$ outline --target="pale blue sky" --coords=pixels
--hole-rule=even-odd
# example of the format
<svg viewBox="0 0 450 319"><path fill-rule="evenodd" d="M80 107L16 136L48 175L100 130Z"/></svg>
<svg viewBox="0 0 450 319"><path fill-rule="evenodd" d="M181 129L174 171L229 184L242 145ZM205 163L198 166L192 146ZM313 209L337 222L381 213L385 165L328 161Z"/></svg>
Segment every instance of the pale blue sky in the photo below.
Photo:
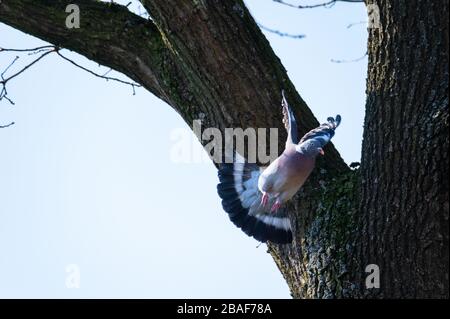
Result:
<svg viewBox="0 0 450 319"><path fill-rule="evenodd" d="M15 125L0 132L0 297L59 297L194 298L290 298L288 288L263 244L257 249L258 242L248 237L233 225L223 211L216 193L217 175L213 164L179 164L170 162L171 134L175 129L188 127L174 110L141 88L134 97L130 87L95 78L55 56L49 56L9 84L7 89L17 105L13 107L4 101L0 101L0 125L15 121ZM268 27L296 34L307 34L305 39L295 40L265 33L288 72L298 91L320 121L331 115L341 114L344 120L334 139L335 145L347 162L359 161L365 98L366 59L356 63L335 64L330 59L352 59L363 55L366 50L366 25L360 25L347 29L347 24L367 20L364 4L337 3L332 9L297 10L285 7L268 0L246 0L247 4L256 20ZM38 46L44 43L0 23L0 46L19 48ZM75 263L80 269L80 289L67 289L65 267ZM0 70L4 69L15 55L1 53ZM97 65L75 54L69 55L92 69L98 69Z"/></svg>

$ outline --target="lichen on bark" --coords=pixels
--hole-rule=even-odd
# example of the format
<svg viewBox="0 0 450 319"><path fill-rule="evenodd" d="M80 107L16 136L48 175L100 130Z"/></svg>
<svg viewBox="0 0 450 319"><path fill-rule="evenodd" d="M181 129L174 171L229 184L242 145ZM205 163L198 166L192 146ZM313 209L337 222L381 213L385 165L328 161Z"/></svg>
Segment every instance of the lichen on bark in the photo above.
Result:
<svg viewBox="0 0 450 319"><path fill-rule="evenodd" d="M308 209L309 218L300 217L295 220L303 220L302 225L296 224L301 230L296 231L296 244L292 247L281 247L277 245L269 245L269 250L280 270L289 282L299 282L303 284L290 288L295 298L338 298L349 297L357 288L354 283L350 280L348 263L353 253L353 244L352 240L358 225L357 216L359 184L359 171L349 169L331 178L325 169L319 169L312 177L315 182L309 183L294 198L295 202L293 206L296 213L300 215L306 213L299 203L306 201L313 207ZM296 250L295 254L302 260L303 268L299 273L297 269L290 269L286 264L286 256L294 254L292 250Z"/></svg>

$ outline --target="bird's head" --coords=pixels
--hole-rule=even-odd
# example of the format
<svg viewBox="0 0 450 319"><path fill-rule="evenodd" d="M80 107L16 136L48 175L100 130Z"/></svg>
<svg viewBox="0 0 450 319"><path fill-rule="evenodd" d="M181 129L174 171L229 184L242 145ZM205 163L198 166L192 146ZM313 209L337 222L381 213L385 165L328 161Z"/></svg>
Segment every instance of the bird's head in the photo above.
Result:
<svg viewBox="0 0 450 319"><path fill-rule="evenodd" d="M335 134L335 130L339 125L341 121L341 116L337 114L336 118L330 117L327 119L327 123L325 123L305 134L296 147L297 152L301 153L309 157L314 158L319 154L324 155L323 147L328 143Z"/></svg>
<svg viewBox="0 0 450 319"><path fill-rule="evenodd" d="M324 155L323 147L328 142L323 139L319 138L312 138L301 143L296 146L297 151L309 157L313 158L317 157L318 154Z"/></svg>

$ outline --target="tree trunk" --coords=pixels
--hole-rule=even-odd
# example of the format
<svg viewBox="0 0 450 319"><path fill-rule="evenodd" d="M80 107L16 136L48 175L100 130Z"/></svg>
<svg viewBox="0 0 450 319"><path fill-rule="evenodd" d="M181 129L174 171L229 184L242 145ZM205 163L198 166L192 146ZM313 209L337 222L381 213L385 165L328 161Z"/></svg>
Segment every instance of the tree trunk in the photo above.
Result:
<svg viewBox="0 0 450 319"><path fill-rule="evenodd" d="M448 60L448 1L386 0L376 2L380 12L380 28L370 30L368 49L369 57L366 115L361 169L350 170L330 143L325 151L326 156L320 159L314 173L289 205L289 211L294 230L293 245L269 245L269 250L288 284L294 298L385 297L448 297ZM241 0L153 0L141 1L152 17L152 21L136 16L122 6L87 0L1 0L0 5L0 21L62 47L73 50L93 60L122 72L168 103L191 125L194 119L203 118L203 126L217 127L223 131L227 127L280 127L280 151L284 146L285 135L282 127L280 109L280 91L284 88L298 118L300 135L319 124L295 90L283 67ZM79 4L81 11L81 29L65 28L65 6L71 3ZM380 270L380 288L365 289L365 266L376 263Z"/></svg>
<svg viewBox="0 0 450 319"><path fill-rule="evenodd" d="M448 82L448 27L449 1L405 1L379 1L381 30L373 29L369 38L369 61L365 126L362 151L360 221L360 242L358 246L358 255L363 264L374 263L379 265L381 273L381 283L380 296L393 297L448 297L449 235L448 149L449 145Z"/></svg>

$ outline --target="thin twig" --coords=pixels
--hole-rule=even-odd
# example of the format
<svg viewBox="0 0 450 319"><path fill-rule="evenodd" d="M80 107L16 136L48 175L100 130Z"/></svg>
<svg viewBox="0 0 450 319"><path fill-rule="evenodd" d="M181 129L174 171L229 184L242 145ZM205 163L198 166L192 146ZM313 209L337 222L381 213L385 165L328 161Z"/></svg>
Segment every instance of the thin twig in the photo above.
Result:
<svg viewBox="0 0 450 319"><path fill-rule="evenodd" d="M0 84L2 87L0 93L0 101L5 99L12 105L16 104L8 97L8 93L6 88L6 84L11 80L24 72L43 58L47 55L55 51L55 49L47 51L34 60L19 71L5 79L5 75L8 70L12 67L19 58L17 55L14 59L5 69L0 75L1 79ZM40 51L44 50L43 46L38 48L32 49L17 50L15 49L7 49L1 48L1 51L18 52L32 52L32 50L36 50Z"/></svg>
<svg viewBox="0 0 450 319"><path fill-rule="evenodd" d="M52 49L56 47L52 45L45 45L47 46L42 46L34 48L26 49L14 49L4 48L0 47L0 52L30 52L45 49Z"/></svg>
<svg viewBox="0 0 450 319"><path fill-rule="evenodd" d="M80 65L74 61L61 54L60 50L56 50L56 53L62 58L77 67L87 72L96 77L101 78L102 78L108 81L109 80L132 86L133 90L133 95L135 95L135 88L137 87L141 87L141 85L134 82L125 81L114 77L110 77L99 74L87 68Z"/></svg>
<svg viewBox="0 0 450 319"><path fill-rule="evenodd" d="M6 99L11 105L15 105L15 103L8 97L8 93L6 89L6 85L3 85L2 90L0 92L0 102L2 99Z"/></svg>
<svg viewBox="0 0 450 319"><path fill-rule="evenodd" d="M5 69L0 75L0 76L4 82L5 79L4 78L5 73L12 67L12 66L19 58L19 56L16 56L14 59Z"/></svg>
<svg viewBox="0 0 450 319"><path fill-rule="evenodd" d="M261 29L275 34L282 37L287 37L297 39L305 38L307 36L302 34L295 35L283 32L273 29L271 29L263 25L258 23L258 25Z"/></svg>
<svg viewBox="0 0 450 319"><path fill-rule="evenodd" d="M356 25L366 24L369 22L365 21L361 21L353 23L352 23L348 25L347 24L347 29L351 28Z"/></svg>
<svg viewBox="0 0 450 319"><path fill-rule="evenodd" d="M77 63L64 55L60 53L61 48L53 45L47 45L34 48L24 49L13 49L0 47L0 52L14 52L23 53L28 52L28 55L33 55L40 54L40 56L14 74L6 78L5 75L10 68L21 58L17 55L12 62L0 73L0 101L4 99L14 106L14 102L9 98L6 86L9 81L17 77L46 56L52 53L55 53L63 59L69 62L73 65L97 77L102 78L108 81L109 80L132 86L134 96L136 94L135 87L141 87L141 85L137 83L126 81L113 77L106 76L112 69L108 70L104 75L99 74ZM6 125L0 125L0 128L6 128L16 124L12 122Z"/></svg>
<svg viewBox="0 0 450 319"><path fill-rule="evenodd" d="M15 122L12 122L6 125L0 125L0 129L5 128L7 128L15 124Z"/></svg>
<svg viewBox="0 0 450 319"><path fill-rule="evenodd" d="M39 61L49 54L53 52L55 52L55 50L50 50L44 53L32 62L19 71L13 75L7 78L8 79L3 79L3 77L2 76L2 81L0 81L0 84L6 85L7 82L21 74ZM2 74L3 76L3 73Z"/></svg>
<svg viewBox="0 0 450 319"><path fill-rule="evenodd" d="M336 63L351 63L358 62L364 59L368 54L368 53L367 51L364 55L355 59L349 60L339 60L331 59L331 62Z"/></svg>
<svg viewBox="0 0 450 319"><path fill-rule="evenodd" d="M365 1L363 0L332 0L325 2L317 4L311 5L297 5L286 2L283 0L273 0L273 1L286 6L299 9L311 9L321 7L330 8L334 6L337 2L358 3L362 3Z"/></svg>
<svg viewBox="0 0 450 319"><path fill-rule="evenodd" d="M109 70L105 72L102 76L104 77L112 71L112 68L109 69Z"/></svg>

